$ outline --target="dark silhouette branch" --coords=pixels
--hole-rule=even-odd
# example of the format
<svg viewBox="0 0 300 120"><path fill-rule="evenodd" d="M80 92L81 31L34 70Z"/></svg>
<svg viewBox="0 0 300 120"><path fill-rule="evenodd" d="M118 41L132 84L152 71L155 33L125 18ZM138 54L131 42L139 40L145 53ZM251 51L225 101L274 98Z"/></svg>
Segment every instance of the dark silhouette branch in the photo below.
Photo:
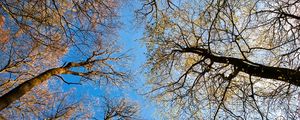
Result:
<svg viewBox="0 0 300 120"><path fill-rule="evenodd" d="M224 100L225 102L226 95L231 83L231 80L236 77L239 72L238 68L237 70L236 68L233 73L232 73L227 77L226 77L223 75L221 75L222 78L228 81L228 83L226 87L224 92L223 93L222 98L219 104L216 112L215 113L214 118L215 120L217 116L220 109L223 104L224 106Z"/></svg>
<svg viewBox="0 0 300 120"><path fill-rule="evenodd" d="M66 81L63 77L59 75L54 75L59 78L65 83L69 85L74 84L79 85L83 85L81 83L77 83L71 82Z"/></svg>
<svg viewBox="0 0 300 120"><path fill-rule="evenodd" d="M189 53L193 53L197 54L201 56L204 56L208 58L213 62L219 63L230 64L238 68L242 72L249 74L253 76L270 79L274 79L282 81L288 83L298 86L300 86L300 71L295 70L286 68L275 67L267 66L255 63L245 60L237 58L220 56L213 55L213 54L208 52L208 50L200 48L183 48L180 50L173 50L176 52Z"/></svg>

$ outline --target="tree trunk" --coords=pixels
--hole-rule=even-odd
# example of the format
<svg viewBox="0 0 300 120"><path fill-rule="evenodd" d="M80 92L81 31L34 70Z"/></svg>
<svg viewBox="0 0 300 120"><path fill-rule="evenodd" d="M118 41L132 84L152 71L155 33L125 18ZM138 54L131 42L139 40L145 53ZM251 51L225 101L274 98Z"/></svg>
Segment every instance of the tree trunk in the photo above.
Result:
<svg viewBox="0 0 300 120"><path fill-rule="evenodd" d="M62 74L66 72L66 68L52 68L54 69L50 69L29 80L21 84L7 93L0 97L0 111L7 107L8 106L12 103L17 100L28 92L31 91L32 88L38 85L52 77L52 76Z"/></svg>

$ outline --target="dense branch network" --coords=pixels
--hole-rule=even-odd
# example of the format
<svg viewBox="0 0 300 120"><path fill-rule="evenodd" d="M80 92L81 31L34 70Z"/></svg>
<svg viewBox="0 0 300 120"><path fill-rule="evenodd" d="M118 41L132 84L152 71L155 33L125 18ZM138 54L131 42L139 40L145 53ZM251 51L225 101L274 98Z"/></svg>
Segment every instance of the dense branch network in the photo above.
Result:
<svg viewBox="0 0 300 120"><path fill-rule="evenodd" d="M248 0L244 1L232 0L197 0L192 2L187 0L175 1L165 0L161 1L155 0L144 3L144 7L136 12L147 18L146 32L144 40L148 49L148 60L147 64L149 68L149 83L152 88L148 93L158 101L166 103L170 111L178 113L167 115L172 118L217 119L226 119L230 118L239 119L275 119L281 116L275 113L282 113L281 115L288 119L299 119L299 113L298 97L300 92L298 88L300 85L300 62L299 42L300 36L299 13L300 1L294 0L276 0L272 1L264 0Z"/></svg>
<svg viewBox="0 0 300 120"><path fill-rule="evenodd" d="M116 66L123 66L128 59L126 55L120 53L120 46L115 45L117 33L120 23L118 13L118 9L124 1L116 0L73 0L69 1L45 0L16 1L6 0L0 0L0 57L2 61L0 65L0 114L3 114L7 119L11 118L16 119L44 119L43 111L47 111L46 105L63 104L51 100L56 99L61 99L62 95L56 98L53 94L62 89L62 83L71 84L82 84L89 82L96 86L105 83L107 84L120 85L129 79L125 69L116 69ZM69 75L78 76L73 80L65 79L65 74ZM60 112L52 118L67 116L64 112ZM54 77L61 80L63 82L52 80ZM49 86L53 85L56 89L54 90ZM10 113L21 113L16 115ZM62 66L61 63L67 63ZM73 106L78 108L78 105Z"/></svg>

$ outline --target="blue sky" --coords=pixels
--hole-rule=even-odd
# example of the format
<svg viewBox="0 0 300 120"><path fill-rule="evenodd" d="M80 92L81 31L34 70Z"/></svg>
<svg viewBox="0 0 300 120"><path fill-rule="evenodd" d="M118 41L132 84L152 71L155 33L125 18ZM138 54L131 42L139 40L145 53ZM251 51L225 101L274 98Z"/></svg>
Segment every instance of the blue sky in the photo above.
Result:
<svg viewBox="0 0 300 120"><path fill-rule="evenodd" d="M121 21L124 23L120 32L120 42L124 48L124 52L125 51L129 50L129 55L131 55L133 59L132 60L130 66L133 71L134 75L134 78L138 85L133 88L123 91L125 92L125 96L127 96L133 100L138 101L141 107L141 116L145 117L145 119L154 119L155 117L154 118L155 105L141 95L140 96L137 92L143 91L145 88L144 83L145 85L146 80L142 69L143 64L146 62L146 54L145 56L146 50L145 46L142 42L141 39L143 36L144 30L143 26L138 26L135 21L134 10L140 8L139 3L138 5L136 1L136 4L130 4L122 7L121 10Z"/></svg>

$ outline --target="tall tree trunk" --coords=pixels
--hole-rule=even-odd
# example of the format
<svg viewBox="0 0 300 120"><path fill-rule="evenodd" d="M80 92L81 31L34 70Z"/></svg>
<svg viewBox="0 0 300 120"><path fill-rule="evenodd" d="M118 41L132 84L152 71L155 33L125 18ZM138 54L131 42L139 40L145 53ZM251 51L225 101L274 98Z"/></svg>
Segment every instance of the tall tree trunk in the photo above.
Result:
<svg viewBox="0 0 300 120"><path fill-rule="evenodd" d="M21 84L7 93L0 97L0 111L7 107L8 106L12 103L17 100L28 92L31 91L32 88L38 85L52 77L52 76L62 74L66 72L67 70L67 69L63 67L61 68L56 68L50 69L29 80Z"/></svg>

